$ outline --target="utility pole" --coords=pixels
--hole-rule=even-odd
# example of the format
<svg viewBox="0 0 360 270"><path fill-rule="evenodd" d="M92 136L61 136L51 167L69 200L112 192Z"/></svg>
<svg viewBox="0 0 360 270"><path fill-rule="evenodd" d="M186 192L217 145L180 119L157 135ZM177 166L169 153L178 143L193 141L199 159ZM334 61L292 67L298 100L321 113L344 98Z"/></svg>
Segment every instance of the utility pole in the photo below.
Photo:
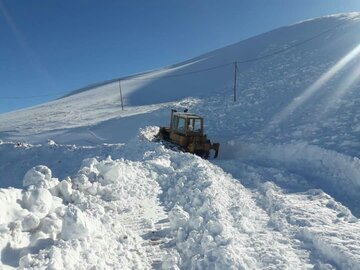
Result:
<svg viewBox="0 0 360 270"><path fill-rule="evenodd" d="M121 86L121 80L119 80L119 84L120 96L121 102L122 112L124 110L123 103L122 91Z"/></svg>
<svg viewBox="0 0 360 270"><path fill-rule="evenodd" d="M237 86L237 68L238 70L237 66L237 62L235 60L234 65L234 102L236 102L237 98L236 94Z"/></svg>

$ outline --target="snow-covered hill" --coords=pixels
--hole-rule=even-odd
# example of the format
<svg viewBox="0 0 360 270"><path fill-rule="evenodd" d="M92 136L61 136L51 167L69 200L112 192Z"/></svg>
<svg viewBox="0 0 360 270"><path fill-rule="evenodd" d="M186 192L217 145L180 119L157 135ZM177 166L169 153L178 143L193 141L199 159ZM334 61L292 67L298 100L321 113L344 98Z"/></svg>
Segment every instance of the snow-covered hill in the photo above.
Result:
<svg viewBox="0 0 360 270"><path fill-rule="evenodd" d="M4 211L0 213L0 256L2 268L67 269L122 269L126 268L211 269L360 269L360 209L357 202L360 198L359 119L360 85L360 13L350 13L318 18L275 30L173 66L120 79L125 109L121 109L119 81L116 80L74 92L61 99L32 108L0 115L0 201ZM156 131L155 126L168 125L170 108L187 108L206 117L206 129L210 138L221 143L220 159L207 161L186 153L176 153L148 140ZM234 61L238 64L237 102L233 101Z"/></svg>

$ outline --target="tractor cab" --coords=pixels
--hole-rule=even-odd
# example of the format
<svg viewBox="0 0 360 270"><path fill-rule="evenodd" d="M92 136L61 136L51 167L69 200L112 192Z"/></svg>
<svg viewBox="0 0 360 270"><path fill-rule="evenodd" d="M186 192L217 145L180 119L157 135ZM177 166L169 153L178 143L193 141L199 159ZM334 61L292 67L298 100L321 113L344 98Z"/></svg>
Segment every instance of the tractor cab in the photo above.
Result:
<svg viewBox="0 0 360 270"><path fill-rule="evenodd" d="M183 112L173 112L172 114L171 125L171 131L180 134L187 135L185 136L194 135L201 135L203 134L204 126L204 122L203 118L197 115L191 113Z"/></svg>

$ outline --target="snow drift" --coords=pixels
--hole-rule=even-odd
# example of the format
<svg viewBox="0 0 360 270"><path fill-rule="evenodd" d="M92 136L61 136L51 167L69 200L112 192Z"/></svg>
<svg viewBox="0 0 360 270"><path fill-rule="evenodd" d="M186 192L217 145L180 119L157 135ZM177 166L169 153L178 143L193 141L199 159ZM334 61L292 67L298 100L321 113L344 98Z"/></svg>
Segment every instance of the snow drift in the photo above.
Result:
<svg viewBox="0 0 360 270"><path fill-rule="evenodd" d="M150 269L359 269L360 262L359 215L359 138L360 127L359 108L360 14L352 13L329 16L302 22L266 33L170 67L121 79L125 109L121 110L118 79L74 92L61 99L28 109L0 115L0 202L3 209L0 214L1 268L70 269ZM168 121L170 108L187 108L206 117L206 129L210 138L221 143L220 160L209 162L188 154L170 151L161 145L148 142L156 131L153 125L165 125ZM233 76L235 60L238 64L237 102L233 102Z"/></svg>

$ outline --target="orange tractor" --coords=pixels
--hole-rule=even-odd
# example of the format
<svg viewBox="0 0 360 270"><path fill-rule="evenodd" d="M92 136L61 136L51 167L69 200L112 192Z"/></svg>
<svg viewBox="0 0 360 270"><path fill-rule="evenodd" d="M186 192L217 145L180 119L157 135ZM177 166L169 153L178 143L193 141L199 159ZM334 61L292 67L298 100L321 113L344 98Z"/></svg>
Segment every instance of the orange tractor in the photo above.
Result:
<svg viewBox="0 0 360 270"><path fill-rule="evenodd" d="M218 143L211 143L211 142L204 133L204 119L196 114L188 113L186 109L184 112L178 112L172 109L171 114L170 127L161 127L156 137L161 140L168 142L179 147L183 151L195 154L205 159L209 158L210 150L215 150L214 158L216 158L218 155L220 144Z"/></svg>

